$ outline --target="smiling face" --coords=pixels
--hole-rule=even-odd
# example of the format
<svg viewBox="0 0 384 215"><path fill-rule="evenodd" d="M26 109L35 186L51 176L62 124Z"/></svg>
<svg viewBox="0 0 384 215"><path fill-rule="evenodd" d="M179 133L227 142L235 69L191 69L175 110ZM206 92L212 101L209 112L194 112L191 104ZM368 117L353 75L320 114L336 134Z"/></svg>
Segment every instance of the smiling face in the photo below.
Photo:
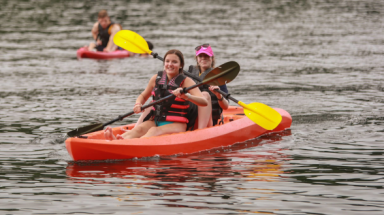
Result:
<svg viewBox="0 0 384 215"><path fill-rule="evenodd" d="M179 57L175 54L168 54L165 59L164 62L164 69L166 72L168 76L173 77L179 74L179 71L181 66L181 62Z"/></svg>
<svg viewBox="0 0 384 215"><path fill-rule="evenodd" d="M212 66L213 61L213 57L211 57L204 53L199 54L196 58L197 62L200 67L202 72L203 72L209 68L213 67Z"/></svg>

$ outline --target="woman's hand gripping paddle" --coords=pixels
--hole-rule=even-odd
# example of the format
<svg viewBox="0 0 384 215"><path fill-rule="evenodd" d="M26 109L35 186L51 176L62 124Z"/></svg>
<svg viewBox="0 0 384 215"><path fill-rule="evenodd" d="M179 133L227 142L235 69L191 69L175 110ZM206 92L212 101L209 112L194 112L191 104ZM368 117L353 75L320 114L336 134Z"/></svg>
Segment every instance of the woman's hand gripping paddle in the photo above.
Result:
<svg viewBox="0 0 384 215"><path fill-rule="evenodd" d="M244 108L244 114L250 119L257 124L263 128L267 130L272 130L277 127L280 123L282 119L281 115L277 111L270 107L264 104L260 103L256 103L246 104L242 102L237 100L226 93L220 90L218 90L224 97L231 100L235 102ZM150 54L159 59L163 61L163 59L157 53L153 53L149 48L147 43L145 39L138 34L132 31L126 30L122 30L115 34L113 39L115 44L131 52L142 54ZM211 85L221 86L230 82L231 81L222 82L221 83L219 79L214 82L211 82ZM190 73L184 71L184 74L200 82L202 81L200 78L195 76ZM235 77L227 78L232 81L237 75L239 71L233 72L227 75L231 75ZM212 70L206 77L212 75Z"/></svg>
<svg viewBox="0 0 384 215"><path fill-rule="evenodd" d="M206 76L202 82L192 86L183 89L183 93L185 93L192 89L215 81L219 83L225 83L231 81L235 76L231 75L231 73L238 73L240 68L238 63L231 61L219 66L214 69L208 74ZM69 137L81 136L81 135L96 131L103 130L105 126L109 125L117 121L124 119L124 118L134 114L134 112L132 111L128 113L108 122L103 124L99 123L93 124L78 128L67 133ZM140 108L143 110L147 108L160 103L175 96L173 95L173 93L172 95L167 96L143 106Z"/></svg>

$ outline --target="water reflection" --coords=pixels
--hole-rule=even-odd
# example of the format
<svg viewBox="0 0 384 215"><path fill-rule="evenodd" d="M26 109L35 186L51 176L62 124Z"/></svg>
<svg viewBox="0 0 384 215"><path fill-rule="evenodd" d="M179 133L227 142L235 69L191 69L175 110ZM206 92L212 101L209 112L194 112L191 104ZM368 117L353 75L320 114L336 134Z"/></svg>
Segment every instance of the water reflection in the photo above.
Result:
<svg viewBox="0 0 384 215"><path fill-rule="evenodd" d="M254 156L242 156L241 159L254 159L253 162L247 161L247 167L236 169L236 165L245 165L242 161L225 156L215 155L211 157L203 156L190 156L182 158L166 158L154 159L147 161L144 160L107 163L89 164L74 163L67 166L67 175L71 177L80 178L127 178L131 178L137 176L143 176L148 180L156 180L167 182L176 181L180 182L191 181L207 181L204 179L215 181L221 178L238 176L250 178L258 180L271 180L275 177L279 177L282 172L279 165L273 157L260 155Z"/></svg>
<svg viewBox="0 0 384 215"><path fill-rule="evenodd" d="M278 182L284 172L282 167L289 158L282 153L285 149L281 146L262 149L262 145L280 144L284 136L291 136L291 131L287 130L283 132L268 135L252 140L237 144L229 149L222 149L197 153L193 155L152 158L114 162L100 162L96 163L72 162L67 165L66 173L70 182L88 184L97 186L105 184L114 184L120 187L118 192L112 192L106 191L105 195L113 197L120 201L132 201L132 199L140 199L140 201L150 201L161 197L162 204L171 207L187 207L199 209L208 208L214 208L218 206L209 206L220 198L226 201L219 204L230 205L239 197L239 193L247 192L266 193L273 195L275 190L266 187L250 187L239 185L245 183ZM207 198L207 201L199 201L200 207L181 200L190 197ZM231 210L247 212L234 206ZM148 195L153 197L147 199Z"/></svg>

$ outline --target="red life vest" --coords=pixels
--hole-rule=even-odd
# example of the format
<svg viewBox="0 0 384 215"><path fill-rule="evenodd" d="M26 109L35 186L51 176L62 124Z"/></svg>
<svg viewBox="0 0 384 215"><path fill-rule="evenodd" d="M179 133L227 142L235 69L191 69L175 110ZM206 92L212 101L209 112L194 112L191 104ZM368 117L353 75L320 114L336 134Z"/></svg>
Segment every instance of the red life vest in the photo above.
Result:
<svg viewBox="0 0 384 215"><path fill-rule="evenodd" d="M189 105L189 102L183 99L176 97L164 101L160 104L153 106L154 116L155 121L166 121L177 122L188 123L189 121L187 117ZM160 99L173 93L172 91L182 86L186 76L181 74L171 79L167 84L167 77L166 72L159 71L156 79L156 83L154 88L152 92L153 98L155 101Z"/></svg>

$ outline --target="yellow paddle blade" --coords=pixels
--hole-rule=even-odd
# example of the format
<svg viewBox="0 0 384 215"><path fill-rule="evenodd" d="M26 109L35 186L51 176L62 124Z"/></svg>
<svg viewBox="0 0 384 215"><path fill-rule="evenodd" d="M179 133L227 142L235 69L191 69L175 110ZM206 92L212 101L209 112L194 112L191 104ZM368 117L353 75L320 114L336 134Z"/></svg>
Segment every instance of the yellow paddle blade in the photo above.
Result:
<svg viewBox="0 0 384 215"><path fill-rule="evenodd" d="M257 124L263 128L267 130L272 130L276 128L280 123L282 121L282 117L277 111L270 107L264 104L260 103L252 103L247 105L239 100L238 104L244 108L244 114L250 119Z"/></svg>
<svg viewBox="0 0 384 215"><path fill-rule="evenodd" d="M151 54L152 52L149 48L147 43L145 39L138 34L132 31L128 30L120 30L120 31L116 33L113 39L114 43L118 46L124 49L134 53L143 54Z"/></svg>

